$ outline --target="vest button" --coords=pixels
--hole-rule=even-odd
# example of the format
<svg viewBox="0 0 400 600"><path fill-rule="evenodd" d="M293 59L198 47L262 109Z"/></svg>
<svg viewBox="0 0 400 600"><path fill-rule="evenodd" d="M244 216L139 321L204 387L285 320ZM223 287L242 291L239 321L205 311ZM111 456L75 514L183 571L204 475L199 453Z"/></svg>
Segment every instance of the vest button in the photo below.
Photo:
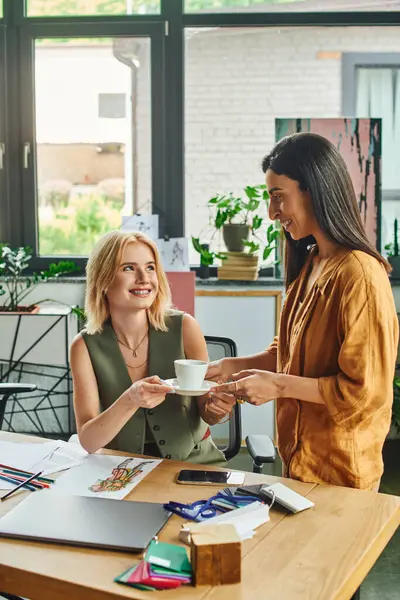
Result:
<svg viewBox="0 0 400 600"><path fill-rule="evenodd" d="M171 455L170 454L166 454L165 457L167 459L171 459Z"/></svg>
<svg viewBox="0 0 400 600"><path fill-rule="evenodd" d="M153 416L154 415L154 411L152 410L148 410L148 414L149 416Z"/></svg>
<svg viewBox="0 0 400 600"><path fill-rule="evenodd" d="M154 431L159 431L160 430L160 426L156 425L153 427Z"/></svg>
<svg viewBox="0 0 400 600"><path fill-rule="evenodd" d="M165 445L165 440L160 440L159 443L159 445Z"/></svg>

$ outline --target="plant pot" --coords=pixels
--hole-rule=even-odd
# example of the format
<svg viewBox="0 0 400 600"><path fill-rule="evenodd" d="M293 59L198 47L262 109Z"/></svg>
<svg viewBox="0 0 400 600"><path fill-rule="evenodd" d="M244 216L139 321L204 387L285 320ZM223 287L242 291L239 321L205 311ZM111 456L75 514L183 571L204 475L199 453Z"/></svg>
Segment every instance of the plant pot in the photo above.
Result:
<svg viewBox="0 0 400 600"><path fill-rule="evenodd" d="M400 255L398 255L394 256L388 257L388 260L391 265L393 270L392 271L390 275L391 279L399 280L400 278Z"/></svg>
<svg viewBox="0 0 400 600"><path fill-rule="evenodd" d="M31 305L27 306L18 306L16 311L2 310L0 307L0 313L10 315L19 315L17 314L30 315L36 314L38 313L40 308L39 305Z"/></svg>
<svg viewBox="0 0 400 600"><path fill-rule="evenodd" d="M209 279L210 275L210 269L209 265L203 265L201 263L198 272L198 274L199 278L205 280L205 279Z"/></svg>
<svg viewBox="0 0 400 600"><path fill-rule="evenodd" d="M223 226L223 236L224 242L226 247L229 252L243 252L245 247L242 240L247 240L249 236L250 230L250 226L245 224L228 224Z"/></svg>

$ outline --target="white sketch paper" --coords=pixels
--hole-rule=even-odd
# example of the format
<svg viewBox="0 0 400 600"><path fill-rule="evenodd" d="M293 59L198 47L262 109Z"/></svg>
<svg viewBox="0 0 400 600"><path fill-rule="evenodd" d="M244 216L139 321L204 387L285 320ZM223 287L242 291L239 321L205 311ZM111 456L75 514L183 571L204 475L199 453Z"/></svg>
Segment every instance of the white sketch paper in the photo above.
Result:
<svg viewBox="0 0 400 600"><path fill-rule="evenodd" d="M186 238L171 238L168 240L158 239L156 243L160 253L163 267L165 271L190 271L189 258L189 240Z"/></svg>
<svg viewBox="0 0 400 600"><path fill-rule="evenodd" d="M142 215L122 216L122 221L121 230L125 232L140 232L145 234L153 240L157 240L159 236L159 216L155 214L153 215Z"/></svg>
<svg viewBox="0 0 400 600"><path fill-rule="evenodd" d="M58 478L54 486L54 490L72 494L93 497L116 499L122 499L156 467L163 461L159 459L147 459L108 455L92 454L83 459L80 465L73 468Z"/></svg>

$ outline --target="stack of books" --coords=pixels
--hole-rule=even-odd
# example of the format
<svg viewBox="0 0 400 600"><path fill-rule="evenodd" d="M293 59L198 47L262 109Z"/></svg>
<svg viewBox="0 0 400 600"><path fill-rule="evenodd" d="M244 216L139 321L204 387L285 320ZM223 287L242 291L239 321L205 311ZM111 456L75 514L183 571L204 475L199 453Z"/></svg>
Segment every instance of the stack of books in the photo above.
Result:
<svg viewBox="0 0 400 600"><path fill-rule="evenodd" d="M227 252L223 253L226 258L218 269L218 279L223 280L232 280L253 281L258 278L258 256L244 252Z"/></svg>

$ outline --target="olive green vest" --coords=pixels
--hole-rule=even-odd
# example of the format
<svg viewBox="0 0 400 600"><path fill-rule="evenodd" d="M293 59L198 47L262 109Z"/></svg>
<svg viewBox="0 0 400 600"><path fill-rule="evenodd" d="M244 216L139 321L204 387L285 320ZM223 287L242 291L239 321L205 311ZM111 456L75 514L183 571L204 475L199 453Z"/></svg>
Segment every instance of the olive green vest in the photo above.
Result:
<svg viewBox="0 0 400 600"><path fill-rule="evenodd" d="M202 464L221 463L225 461L223 454L219 451L210 437L203 439L209 427L200 417L196 398L173 394L169 394L163 403L150 410L140 408L125 425L114 439L108 445L109 449L142 454L145 440L146 421L162 457ZM98 386L101 410L107 410L132 384L131 380L110 321L104 324L103 333L90 335L84 330L82 335L88 349ZM175 377L174 360L185 358L182 333L183 313L173 312L167 319L168 332L164 332L149 328L148 376L157 375L164 380Z"/></svg>

